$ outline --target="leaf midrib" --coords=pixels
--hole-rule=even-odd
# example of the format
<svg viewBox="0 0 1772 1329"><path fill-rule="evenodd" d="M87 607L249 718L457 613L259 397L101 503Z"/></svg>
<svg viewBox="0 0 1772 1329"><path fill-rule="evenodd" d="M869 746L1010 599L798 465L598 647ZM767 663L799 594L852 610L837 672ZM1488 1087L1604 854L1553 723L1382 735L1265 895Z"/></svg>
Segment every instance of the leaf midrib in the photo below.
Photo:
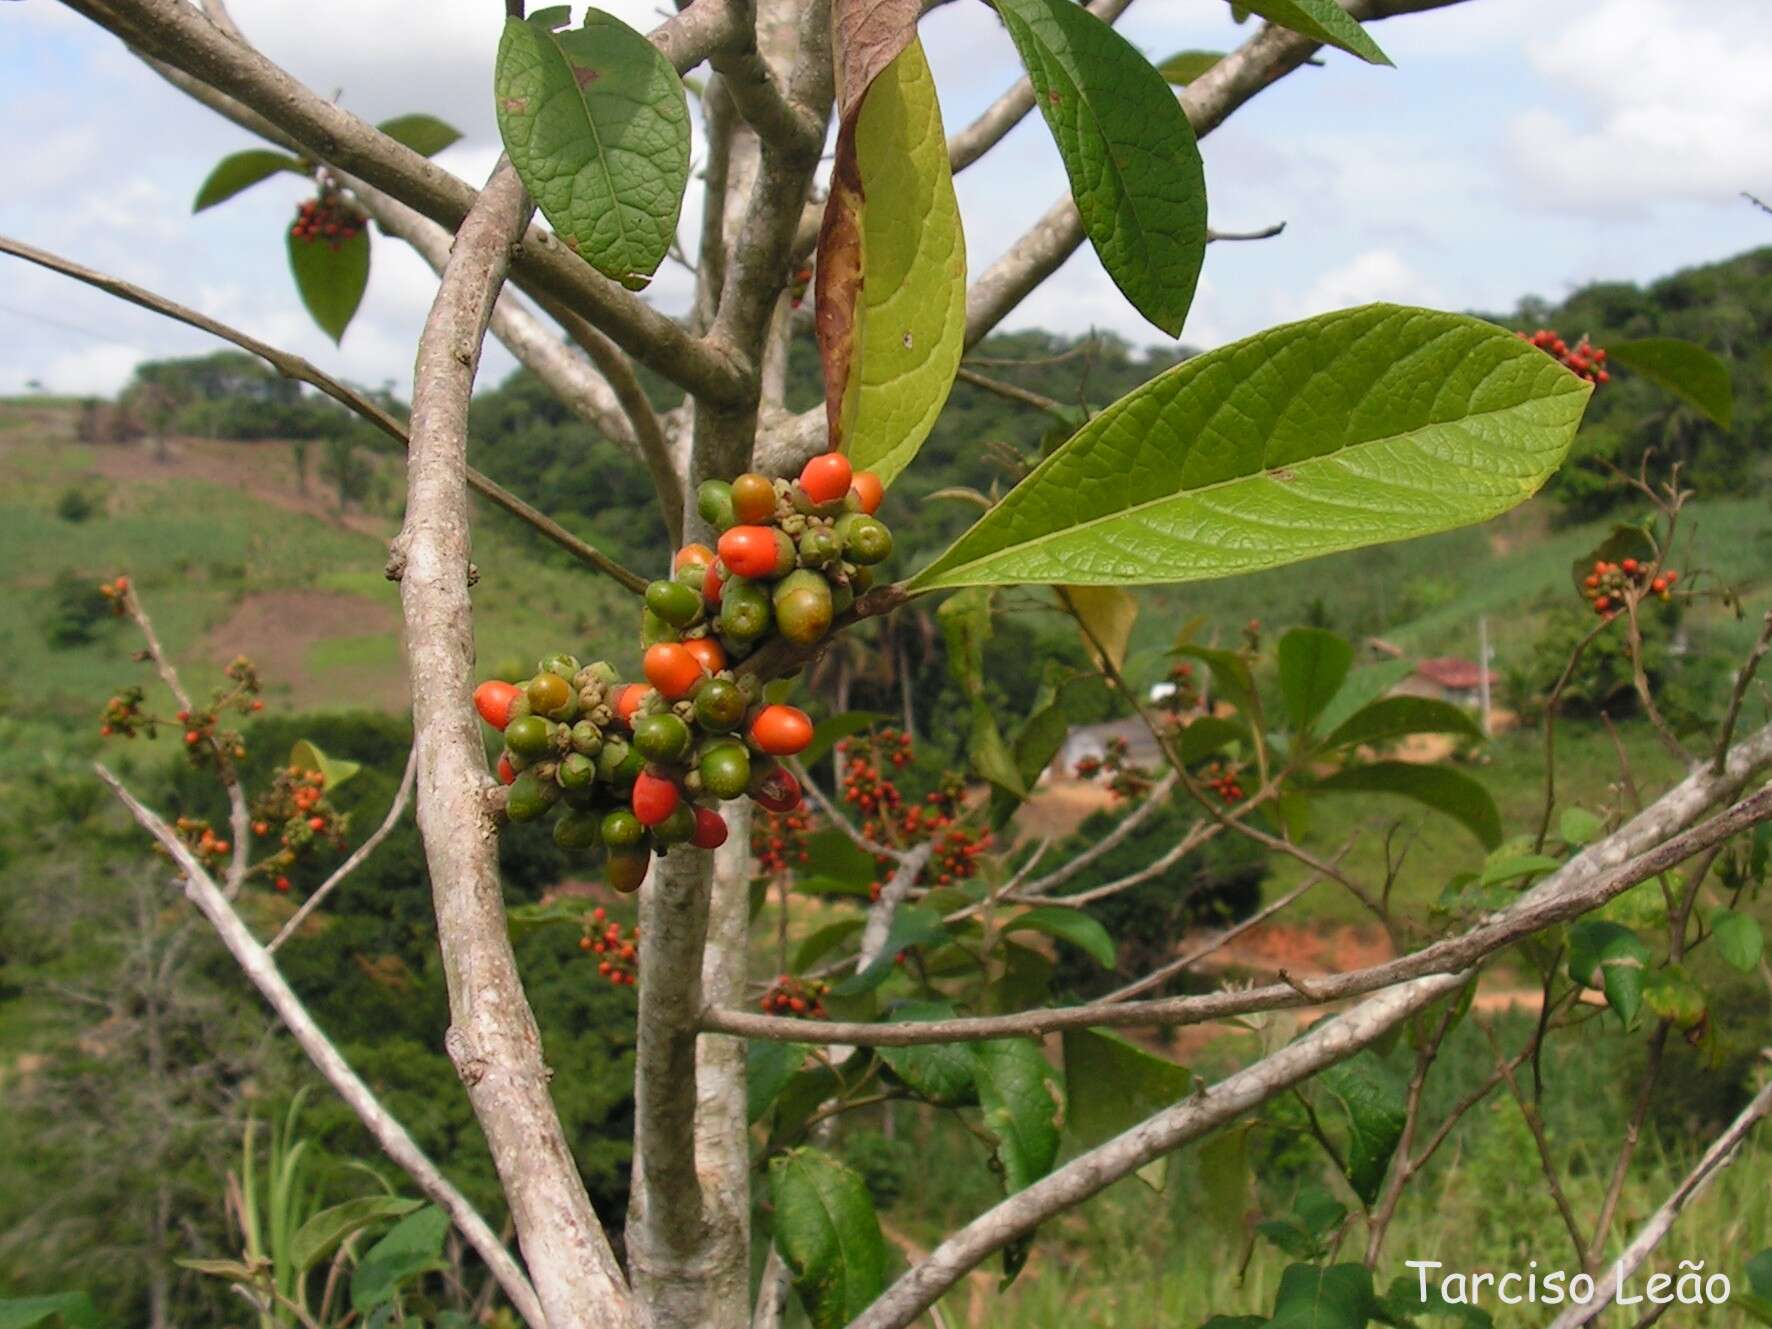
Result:
<svg viewBox="0 0 1772 1329"><path fill-rule="evenodd" d="M566 68L567 80L582 111L595 148L595 156L610 203L609 210L614 216L623 253L622 266L630 273L636 272L632 261L634 245L625 218L620 191L616 186L603 139L585 96L584 86L577 79L572 60L554 32L549 31L542 34Z"/></svg>

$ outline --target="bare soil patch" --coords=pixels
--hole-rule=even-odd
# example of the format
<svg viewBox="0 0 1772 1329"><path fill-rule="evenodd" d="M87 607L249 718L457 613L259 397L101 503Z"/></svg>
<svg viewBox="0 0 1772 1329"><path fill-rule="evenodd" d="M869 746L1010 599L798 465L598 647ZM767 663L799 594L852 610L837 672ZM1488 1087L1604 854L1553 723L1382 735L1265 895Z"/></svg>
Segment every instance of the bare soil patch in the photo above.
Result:
<svg viewBox="0 0 1772 1329"><path fill-rule="evenodd" d="M222 666L241 653L259 665L264 682L273 695L285 695L295 708L335 709L341 706L399 711L408 705L404 673L377 668L328 670L323 677L315 677L307 667L308 652L315 644L347 635L399 634L399 620L389 606L367 598L340 592L300 589L247 593L227 619L215 627L205 639L204 656Z"/></svg>

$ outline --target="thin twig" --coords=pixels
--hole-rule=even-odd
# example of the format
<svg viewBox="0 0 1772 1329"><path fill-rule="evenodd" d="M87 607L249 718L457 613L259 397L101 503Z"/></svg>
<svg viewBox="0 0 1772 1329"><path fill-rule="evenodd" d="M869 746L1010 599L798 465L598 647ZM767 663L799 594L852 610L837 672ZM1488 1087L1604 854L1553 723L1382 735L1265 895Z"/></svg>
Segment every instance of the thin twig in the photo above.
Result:
<svg viewBox="0 0 1772 1329"><path fill-rule="evenodd" d="M84 267L45 251L0 235L0 253L8 253L93 286L126 301L207 332L264 359L286 377L310 384L408 448L410 443L407 427L376 403L318 369L303 357L282 350L198 312L126 281ZM635 594L644 593L647 582L476 470L467 469L468 485L498 506L537 529L543 535Z"/></svg>
<svg viewBox="0 0 1772 1329"><path fill-rule="evenodd" d="M1012 383L985 375L962 364L957 371L957 378L961 381L1009 400L1042 411L1068 423L1072 421L1072 416L1061 403L1054 399Z"/></svg>
<svg viewBox="0 0 1772 1329"><path fill-rule="evenodd" d="M1523 1093L1508 1059L1500 1050L1493 1032L1488 1023L1479 1019L1478 1024L1487 1037L1495 1054L1496 1066L1514 1096L1522 1117L1534 1141L1546 1186L1561 1217L1576 1253L1577 1262L1585 1268L1588 1264L1589 1256L1578 1222L1562 1185L1543 1126L1537 1103Z"/></svg>
<svg viewBox="0 0 1772 1329"><path fill-rule="evenodd" d="M410 752L403 776L393 801L381 825L307 898L266 946L267 953L274 953L351 873L374 852L393 830L404 814L414 788L417 766L417 747L416 742Z"/></svg>
<svg viewBox="0 0 1772 1329"><path fill-rule="evenodd" d="M1712 759L1712 770L1720 769L1726 758L1733 734L1746 694L1754 676L1772 644L1772 610L1768 610L1764 616L1760 632L1753 647L1738 674Z"/></svg>

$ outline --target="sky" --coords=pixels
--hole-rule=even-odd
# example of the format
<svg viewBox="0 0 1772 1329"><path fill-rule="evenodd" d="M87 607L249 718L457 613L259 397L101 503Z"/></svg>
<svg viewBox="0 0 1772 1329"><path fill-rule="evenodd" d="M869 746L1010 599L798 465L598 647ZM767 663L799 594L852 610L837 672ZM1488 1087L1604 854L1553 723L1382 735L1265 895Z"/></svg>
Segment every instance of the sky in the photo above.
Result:
<svg viewBox="0 0 1772 1329"><path fill-rule="evenodd" d="M1230 231L1287 223L1278 239L1212 245L1181 341L1205 349L1298 317L1377 299L1503 313L1528 293L1555 299L1592 280L1642 281L1772 242L1772 219L1740 196L1772 197L1772 13L1765 0L1467 0L1452 7L1370 25L1396 68L1372 67L1336 50L1257 95L1203 142L1211 225ZM407 392L417 336L436 285L432 271L396 241L375 237L369 292L339 347L308 320L284 264L284 233L305 186L282 176L195 217L189 202L216 159L257 143L164 83L107 34L51 0L0 3L0 137L6 162L0 233L130 279L309 358L331 374ZM318 91L371 121L418 110L444 117L465 133L438 161L478 185L499 153L489 88L502 6L479 0L232 0L232 14L259 48ZM212 339L7 256L0 256L0 392L113 393L141 360L213 350ZM1063 190L1062 167L1043 123L1034 115L957 181L972 273L994 260ZM922 26L949 130L966 123L1019 75L1013 48L985 4L959 0L935 11ZM1086 246L1003 324L1075 334L1106 328L1141 346L1169 344L1123 301ZM1183 49L1226 50L1254 31L1234 24L1225 0L1139 0L1119 26L1153 60ZM686 305L690 274L668 261L645 296L672 314ZM661 16L650 0L604 0L609 10L644 31ZM479 383L495 384L514 368L503 348L489 347ZM692 242L699 213L693 182L679 232Z"/></svg>

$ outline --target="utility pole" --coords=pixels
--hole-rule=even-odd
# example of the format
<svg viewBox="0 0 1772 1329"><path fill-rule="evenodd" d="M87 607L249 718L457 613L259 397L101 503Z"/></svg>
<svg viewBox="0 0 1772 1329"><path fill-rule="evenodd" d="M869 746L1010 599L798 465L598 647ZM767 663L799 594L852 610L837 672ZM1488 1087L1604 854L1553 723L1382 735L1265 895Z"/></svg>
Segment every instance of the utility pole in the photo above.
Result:
<svg viewBox="0 0 1772 1329"><path fill-rule="evenodd" d="M1490 671L1491 649L1488 637L1486 615L1479 615L1479 687L1480 721L1484 737L1492 737L1490 717L1491 707Z"/></svg>

